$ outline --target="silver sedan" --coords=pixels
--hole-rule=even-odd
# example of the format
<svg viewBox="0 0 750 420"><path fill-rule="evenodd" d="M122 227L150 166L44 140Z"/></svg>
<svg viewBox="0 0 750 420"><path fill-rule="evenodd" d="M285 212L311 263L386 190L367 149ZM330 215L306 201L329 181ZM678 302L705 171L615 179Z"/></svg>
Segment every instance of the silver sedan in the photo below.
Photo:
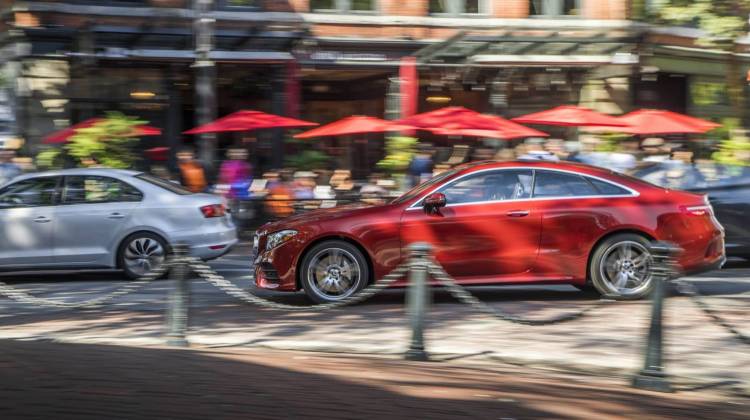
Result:
<svg viewBox="0 0 750 420"><path fill-rule="evenodd" d="M195 194L174 183L136 171L108 169L69 169L20 176L0 188L0 270L84 269L111 268L122 269L128 277L137 278L147 273L164 260L171 244L186 243L192 255L204 259L216 258L226 253L237 241L236 230L226 211L221 198L207 194Z"/></svg>

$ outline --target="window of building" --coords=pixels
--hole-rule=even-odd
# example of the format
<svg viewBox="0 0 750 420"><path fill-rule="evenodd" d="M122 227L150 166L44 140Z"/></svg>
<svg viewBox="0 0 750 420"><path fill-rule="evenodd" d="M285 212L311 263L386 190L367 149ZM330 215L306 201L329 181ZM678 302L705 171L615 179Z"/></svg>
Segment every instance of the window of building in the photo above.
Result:
<svg viewBox="0 0 750 420"><path fill-rule="evenodd" d="M107 177L97 176L69 176L65 178L65 186L63 192L62 202L65 204L87 204L113 202L125 202L140 201L143 195L135 188L116 179Z"/></svg>
<svg viewBox="0 0 750 420"><path fill-rule="evenodd" d="M55 198L55 194L59 178L57 177L45 177L23 180L8 186L0 190L0 209L7 208L27 207L50 206L54 204Z"/></svg>
<svg viewBox="0 0 750 420"><path fill-rule="evenodd" d="M310 9L313 11L323 12L327 11L334 12L368 12L375 11L375 0L310 0Z"/></svg>
<svg viewBox="0 0 750 420"><path fill-rule="evenodd" d="M530 0L530 16L545 16L549 17L562 16L576 16L580 14L582 0Z"/></svg>
<svg viewBox="0 0 750 420"><path fill-rule="evenodd" d="M473 14L484 14L488 13L486 0L429 0L429 13L434 14L452 15Z"/></svg>
<svg viewBox="0 0 750 420"><path fill-rule="evenodd" d="M533 196L536 198L540 198L588 196L599 195L599 193L594 186L581 176L577 175L550 171L536 171L535 182Z"/></svg>
<svg viewBox="0 0 750 420"><path fill-rule="evenodd" d="M532 170L503 170L499 171L484 172L465 177L449 185L440 191L446 196L447 205L454 204L507 200L531 198Z"/></svg>

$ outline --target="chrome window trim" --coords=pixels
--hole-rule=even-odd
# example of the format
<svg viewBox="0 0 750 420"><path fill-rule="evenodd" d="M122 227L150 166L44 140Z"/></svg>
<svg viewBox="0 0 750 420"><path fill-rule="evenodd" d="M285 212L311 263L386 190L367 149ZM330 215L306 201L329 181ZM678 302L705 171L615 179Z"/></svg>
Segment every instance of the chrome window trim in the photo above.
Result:
<svg viewBox="0 0 750 420"><path fill-rule="evenodd" d="M596 176L569 170L526 166L521 166L517 167L489 168L467 173L456 178L445 184L433 188L430 192L426 193L417 201L406 209L408 211L422 208L421 204L425 197L450 186L464 178L473 175L485 172L495 171L520 170L532 170L532 197L527 198L504 200L478 201L463 203L448 204L444 207L456 207L479 204L485 204L508 203L533 201L556 200L582 199L593 198L614 198L637 197L641 194L634 189L613 181ZM629 191L629 194L604 195L605 194L578 196L540 197L533 197L533 192L535 188L536 174L537 170L563 173L576 175L601 181Z"/></svg>

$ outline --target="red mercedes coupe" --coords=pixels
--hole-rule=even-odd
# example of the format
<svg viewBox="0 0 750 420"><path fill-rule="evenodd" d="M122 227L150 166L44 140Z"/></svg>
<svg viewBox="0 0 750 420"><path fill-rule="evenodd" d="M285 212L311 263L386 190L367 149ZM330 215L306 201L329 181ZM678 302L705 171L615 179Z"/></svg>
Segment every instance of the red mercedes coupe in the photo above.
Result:
<svg viewBox="0 0 750 420"><path fill-rule="evenodd" d="M720 267L725 260L723 230L705 196L660 187L604 169L581 164L534 161L470 163L442 173L414 188L388 204L378 206L355 205L315 211L266 224L259 229L255 239L256 255L255 263L256 285L261 288L283 291L304 290L311 300L319 303L337 301L352 295L388 273L408 257L408 245L415 242L431 243L435 257L448 273L463 285L564 283L583 288L591 286L601 293L625 299L636 299L647 295L652 287L648 243L653 240L671 240L685 250L678 260L684 272L698 272Z"/></svg>

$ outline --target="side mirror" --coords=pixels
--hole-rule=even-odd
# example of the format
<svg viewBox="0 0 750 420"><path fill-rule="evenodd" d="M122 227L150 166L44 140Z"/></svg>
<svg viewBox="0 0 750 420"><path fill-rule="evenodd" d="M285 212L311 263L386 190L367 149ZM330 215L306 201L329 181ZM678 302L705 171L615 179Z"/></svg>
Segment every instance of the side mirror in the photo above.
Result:
<svg viewBox="0 0 750 420"><path fill-rule="evenodd" d="M446 196L442 193L433 193L427 196L426 196L423 202L423 208L426 213L438 213L439 209L446 206Z"/></svg>

